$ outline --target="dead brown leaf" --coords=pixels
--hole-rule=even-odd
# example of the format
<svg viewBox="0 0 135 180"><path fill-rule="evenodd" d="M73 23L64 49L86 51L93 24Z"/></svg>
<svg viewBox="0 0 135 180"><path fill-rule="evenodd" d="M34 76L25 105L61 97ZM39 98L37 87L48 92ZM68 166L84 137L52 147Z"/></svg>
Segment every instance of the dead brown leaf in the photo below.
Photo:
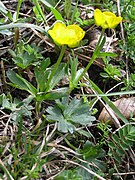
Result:
<svg viewBox="0 0 135 180"><path fill-rule="evenodd" d="M114 104L127 119L129 119L131 114L132 113L135 118L135 97L130 97L128 98L122 98L115 101ZM112 118L108 112L106 108L103 108L103 109L100 114L98 119L100 120L98 121L103 121L101 120L105 121L110 120L110 122L114 122L112 120Z"/></svg>

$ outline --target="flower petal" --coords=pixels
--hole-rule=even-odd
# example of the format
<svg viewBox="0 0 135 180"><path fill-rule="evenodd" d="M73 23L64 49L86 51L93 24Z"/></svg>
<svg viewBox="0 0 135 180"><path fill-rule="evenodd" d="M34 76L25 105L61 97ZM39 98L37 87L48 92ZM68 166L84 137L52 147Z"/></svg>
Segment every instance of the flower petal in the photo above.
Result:
<svg viewBox="0 0 135 180"><path fill-rule="evenodd" d="M94 15L95 23L97 26L100 26L105 23L105 17L103 13L102 14L101 10L97 9L94 11Z"/></svg>
<svg viewBox="0 0 135 180"><path fill-rule="evenodd" d="M64 43L66 39L66 32L65 34L66 29L66 25L62 23L58 22L57 21L54 25L54 26L52 30L48 30L48 32L49 34L57 45L63 45L63 41Z"/></svg>
<svg viewBox="0 0 135 180"><path fill-rule="evenodd" d="M65 44L72 48L78 46L80 41L81 41L85 34L85 33L82 28L81 28L77 25L71 25L67 26L64 24L60 22L56 22L54 25L53 29L48 31L49 34L57 45L63 45Z"/></svg>
<svg viewBox="0 0 135 180"><path fill-rule="evenodd" d="M100 26L105 29L108 28L113 29L122 21L122 17L119 16L118 18L114 13L106 11L107 12L102 12L98 9L97 8L94 12L95 25L96 24L98 26Z"/></svg>

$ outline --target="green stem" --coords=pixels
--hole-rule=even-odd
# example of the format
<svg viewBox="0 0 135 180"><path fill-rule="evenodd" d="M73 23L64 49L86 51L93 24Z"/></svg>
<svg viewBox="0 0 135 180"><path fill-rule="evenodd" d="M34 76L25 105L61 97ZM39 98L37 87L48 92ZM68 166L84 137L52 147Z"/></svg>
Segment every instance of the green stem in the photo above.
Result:
<svg viewBox="0 0 135 180"><path fill-rule="evenodd" d="M40 113L41 107L41 101L36 101L36 107L35 107L37 116L38 118Z"/></svg>
<svg viewBox="0 0 135 180"><path fill-rule="evenodd" d="M77 150L77 148L70 143L67 138L64 138L65 141L70 148L75 150L76 152Z"/></svg>
<svg viewBox="0 0 135 180"><path fill-rule="evenodd" d="M54 75L55 74L58 67L62 59L66 49L66 45L63 45L61 49L61 51L57 61L53 68L48 80L46 86L46 92L50 90L50 83Z"/></svg>
<svg viewBox="0 0 135 180"><path fill-rule="evenodd" d="M78 83L85 74L90 67L93 63L96 58L97 58L98 54L98 53L101 49L102 47L101 46L103 39L103 37L105 29L102 29L102 31L99 39L94 52L89 62L80 76L79 75L78 81Z"/></svg>

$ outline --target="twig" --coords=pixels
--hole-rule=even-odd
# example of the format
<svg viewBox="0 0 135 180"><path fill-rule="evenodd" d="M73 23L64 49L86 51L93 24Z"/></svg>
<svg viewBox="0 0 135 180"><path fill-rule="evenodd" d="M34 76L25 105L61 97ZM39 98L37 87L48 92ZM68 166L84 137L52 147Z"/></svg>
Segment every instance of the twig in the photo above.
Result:
<svg viewBox="0 0 135 180"><path fill-rule="evenodd" d="M89 169L84 166L82 166L82 165L70 160L60 160L63 162L70 163L78 166L84 169L91 174L96 177L100 179L98 180L105 180L105 179L96 173Z"/></svg>
<svg viewBox="0 0 135 180"><path fill-rule="evenodd" d="M9 172L5 166L1 159L0 160L0 166L6 174L8 178L8 179L13 180L14 180L14 179Z"/></svg>
<svg viewBox="0 0 135 180"><path fill-rule="evenodd" d="M121 33L122 39L124 43L125 46L125 40L124 31L123 24L124 23L120 22ZM121 16L120 6L120 2L121 1L117 0L117 5L118 15Z"/></svg>
<svg viewBox="0 0 135 180"><path fill-rule="evenodd" d="M120 26L121 30L121 34L124 45L126 44L124 33L123 23L121 21ZM127 75L126 73L127 78L127 82L129 82L129 72L128 63L128 59L125 53L123 54L125 54L126 64L126 69ZM120 2L121 1L117 0L117 5L118 15L121 16L120 6Z"/></svg>
<svg viewBox="0 0 135 180"><path fill-rule="evenodd" d="M1 61L1 65L2 75L4 88L7 89L7 85L5 72L4 63L2 59Z"/></svg>

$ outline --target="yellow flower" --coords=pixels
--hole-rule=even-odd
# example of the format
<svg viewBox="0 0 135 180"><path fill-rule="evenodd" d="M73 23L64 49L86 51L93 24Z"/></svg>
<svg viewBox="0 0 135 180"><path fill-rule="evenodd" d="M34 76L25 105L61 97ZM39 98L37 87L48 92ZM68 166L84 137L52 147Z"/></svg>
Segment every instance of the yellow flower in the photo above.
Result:
<svg viewBox="0 0 135 180"><path fill-rule="evenodd" d="M97 26L100 26L105 29L108 28L112 29L116 28L117 25L122 21L122 17L121 16L117 17L114 13L110 12L101 12L101 10L97 9L94 11L94 15L95 23Z"/></svg>
<svg viewBox="0 0 135 180"><path fill-rule="evenodd" d="M61 22L56 22L54 25L53 29L52 30L48 30L49 35L51 36L55 43L55 44L60 45L65 45L63 44L67 45L71 48L77 47L78 46L80 42L83 38L85 34L85 33L82 28L81 28L77 25L69 25L67 26Z"/></svg>

